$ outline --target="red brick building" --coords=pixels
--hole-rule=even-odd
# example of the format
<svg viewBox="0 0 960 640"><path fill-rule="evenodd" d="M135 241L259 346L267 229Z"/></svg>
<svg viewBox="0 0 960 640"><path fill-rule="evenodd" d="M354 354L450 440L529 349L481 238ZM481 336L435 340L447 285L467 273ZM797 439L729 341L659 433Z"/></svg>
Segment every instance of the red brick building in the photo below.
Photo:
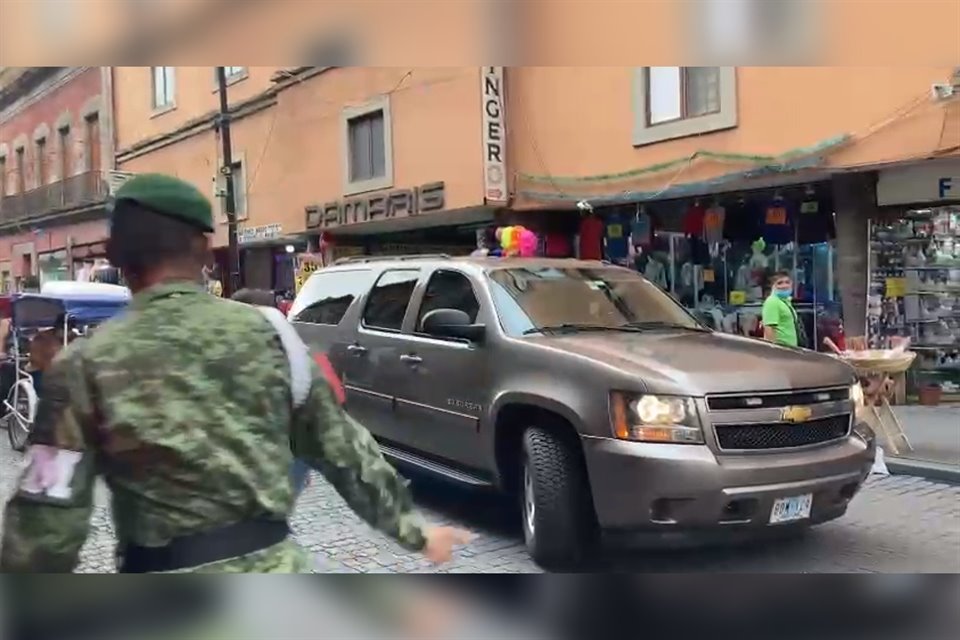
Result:
<svg viewBox="0 0 960 640"><path fill-rule="evenodd" d="M113 165L112 127L109 70L96 67L0 67L0 286L4 291L15 290L30 275L42 280L69 279L84 262L102 255L107 228L104 204L107 193L106 173Z"/></svg>

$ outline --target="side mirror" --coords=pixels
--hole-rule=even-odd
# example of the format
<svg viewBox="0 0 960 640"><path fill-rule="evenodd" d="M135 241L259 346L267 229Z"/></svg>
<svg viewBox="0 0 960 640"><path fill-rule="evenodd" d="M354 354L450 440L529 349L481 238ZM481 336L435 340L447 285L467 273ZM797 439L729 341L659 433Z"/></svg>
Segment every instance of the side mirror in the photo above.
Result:
<svg viewBox="0 0 960 640"><path fill-rule="evenodd" d="M462 310L454 309L436 309L426 314L423 318L421 324L421 331L429 335L438 337L466 339L475 342L482 342L486 332L485 326L481 324L472 324L469 315Z"/></svg>

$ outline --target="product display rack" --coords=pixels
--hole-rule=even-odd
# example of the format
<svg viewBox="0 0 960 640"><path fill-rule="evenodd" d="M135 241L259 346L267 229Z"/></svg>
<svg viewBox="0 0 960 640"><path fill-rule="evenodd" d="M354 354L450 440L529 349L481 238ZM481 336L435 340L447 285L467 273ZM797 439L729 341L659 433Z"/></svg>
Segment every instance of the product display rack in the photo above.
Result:
<svg viewBox="0 0 960 640"><path fill-rule="evenodd" d="M950 395L960 392L960 207L942 207L908 212L904 217L892 221L872 222L870 226L870 274L867 311L868 339L872 348L888 348L893 337L907 337L911 339L910 348L919 354L911 373L911 380L919 387L937 386Z"/></svg>

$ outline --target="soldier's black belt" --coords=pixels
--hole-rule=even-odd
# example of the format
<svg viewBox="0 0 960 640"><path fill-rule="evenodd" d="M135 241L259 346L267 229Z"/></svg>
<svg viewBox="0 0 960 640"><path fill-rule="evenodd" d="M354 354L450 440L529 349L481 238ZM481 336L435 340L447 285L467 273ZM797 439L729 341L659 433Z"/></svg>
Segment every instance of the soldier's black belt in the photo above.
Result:
<svg viewBox="0 0 960 640"><path fill-rule="evenodd" d="M149 573L181 570L230 559L263 550L282 542L291 534L287 522L272 520L251 520L230 525L219 529L175 539L164 547L146 547L134 545L127 545L120 549L121 556L120 573Z"/></svg>

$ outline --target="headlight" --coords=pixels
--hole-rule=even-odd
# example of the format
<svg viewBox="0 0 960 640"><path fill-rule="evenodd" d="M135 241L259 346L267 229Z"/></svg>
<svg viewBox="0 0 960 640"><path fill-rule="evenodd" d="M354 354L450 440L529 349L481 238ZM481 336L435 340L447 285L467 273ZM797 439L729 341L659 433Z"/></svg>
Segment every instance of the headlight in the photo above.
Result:
<svg viewBox="0 0 960 640"><path fill-rule="evenodd" d="M866 405L864 392L862 386L858 381L850 387L850 398L853 404L855 416L858 420L863 418L866 414Z"/></svg>
<svg viewBox="0 0 960 640"><path fill-rule="evenodd" d="M850 387L850 399L853 401L856 408L861 408L865 406L865 398L862 386L858 381Z"/></svg>
<svg viewBox="0 0 960 640"><path fill-rule="evenodd" d="M690 444L704 444L703 434L695 404L690 398L614 393L611 397L611 417L616 438L633 441Z"/></svg>

